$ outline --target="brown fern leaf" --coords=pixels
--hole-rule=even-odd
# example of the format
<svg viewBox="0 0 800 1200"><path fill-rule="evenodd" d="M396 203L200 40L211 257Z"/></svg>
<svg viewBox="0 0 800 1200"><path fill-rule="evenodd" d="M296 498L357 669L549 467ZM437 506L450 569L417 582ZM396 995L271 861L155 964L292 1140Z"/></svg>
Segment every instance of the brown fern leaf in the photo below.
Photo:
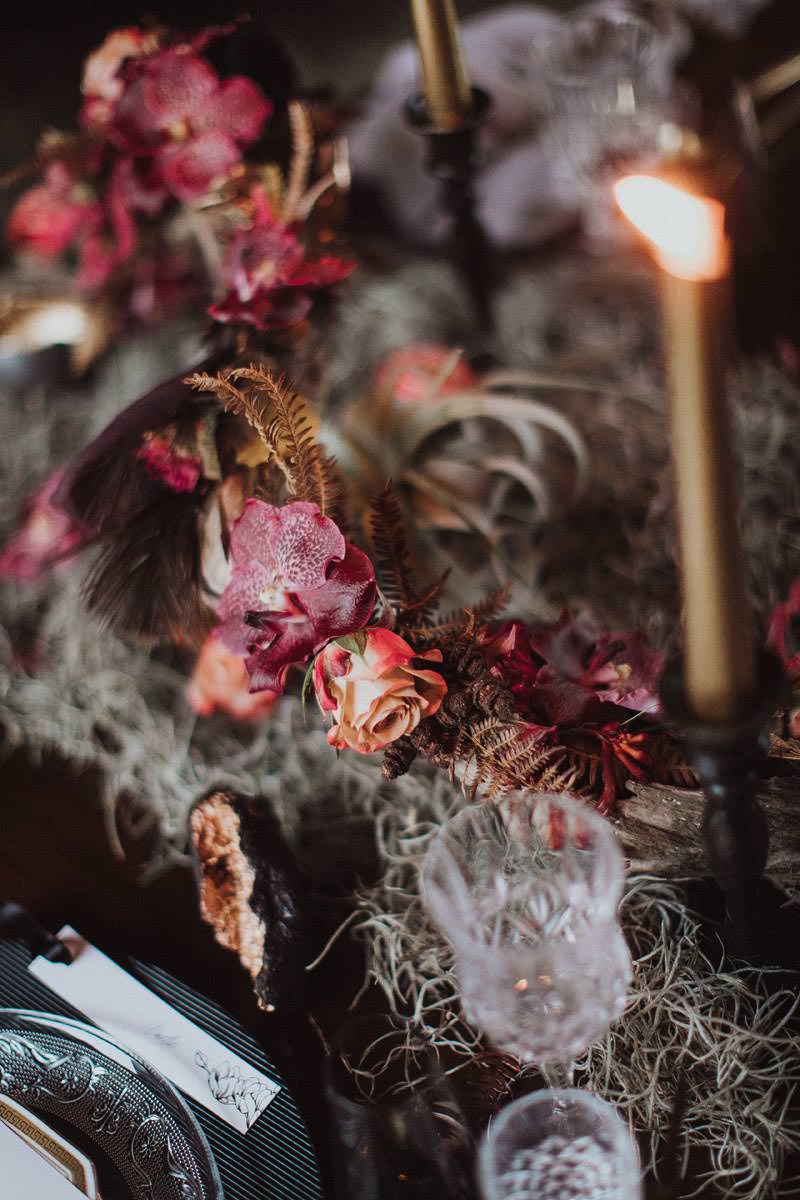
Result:
<svg viewBox="0 0 800 1200"><path fill-rule="evenodd" d="M486 594L483 599L473 606L456 609L446 615L440 624L448 628L457 628L463 625L471 615L476 625L480 626L487 624L498 616L508 604L511 592L511 585L507 583L499 588Z"/></svg>
<svg viewBox="0 0 800 1200"><path fill-rule="evenodd" d="M563 756L563 747L554 745L542 736L535 736L523 725L489 718L472 727L471 736L476 773L475 786L489 784L489 795L519 787L536 787L540 776L546 767L553 766L556 759Z"/></svg>
<svg viewBox="0 0 800 1200"><path fill-rule="evenodd" d="M197 391L213 393L226 410L241 416L253 427L267 447L271 449L268 437L269 415L264 412L264 407L252 394L238 389L232 381L234 374L230 369L214 375L197 372L183 381Z"/></svg>
<svg viewBox="0 0 800 1200"><path fill-rule="evenodd" d="M276 379L261 367L253 364L249 367L236 369L230 373L231 379L248 381L252 386L252 402L270 413L266 432L269 444L285 475L291 498L316 503L321 512L341 525L344 521L344 491L334 459L323 452L316 439L306 400L282 378Z"/></svg>
<svg viewBox="0 0 800 1200"><path fill-rule="evenodd" d="M323 453L315 438L311 418L304 398L290 387L283 378L277 380L265 369L254 363L249 366L225 371L215 376L198 372L186 381L198 390L212 392L226 409L239 415L249 423L270 451L274 462L283 474L290 498L316 503L321 512L342 526L344 522L344 492L334 459ZM242 388L235 386L242 380L249 386Z"/></svg>
<svg viewBox="0 0 800 1200"><path fill-rule="evenodd" d="M679 742L670 733L658 731L651 734L651 752L653 757L652 778L655 782L665 783L684 788L696 788L698 784L698 777L689 765Z"/></svg>
<svg viewBox="0 0 800 1200"><path fill-rule="evenodd" d="M513 737L505 740L485 758L482 765L485 772L484 777L489 784L489 795L492 796L504 791L524 788L542 790L542 777L547 774L552 790L565 790L560 769L564 758L563 748L518 730Z"/></svg>
<svg viewBox="0 0 800 1200"><path fill-rule="evenodd" d="M430 620L446 576L422 591L418 591L411 560L402 508L390 482L381 493L373 498L370 505L368 528L383 595L396 611L404 631L411 628L406 618L413 617L423 628Z"/></svg>

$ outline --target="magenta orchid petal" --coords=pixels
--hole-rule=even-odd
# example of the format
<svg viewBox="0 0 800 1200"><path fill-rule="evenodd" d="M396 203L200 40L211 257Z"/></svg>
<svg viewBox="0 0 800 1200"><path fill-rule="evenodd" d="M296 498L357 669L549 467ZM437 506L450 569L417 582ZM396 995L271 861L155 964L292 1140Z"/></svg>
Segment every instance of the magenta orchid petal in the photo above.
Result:
<svg viewBox="0 0 800 1200"><path fill-rule="evenodd" d="M285 667L304 660L330 638L359 629L368 621L374 601L375 581L373 566L365 554L346 542L336 524L321 513L315 504L297 501L279 508L251 498L231 530L232 577L215 610L221 624L217 632L227 649L246 655L252 690L279 690Z"/></svg>
<svg viewBox="0 0 800 1200"><path fill-rule="evenodd" d="M289 592L320 587L327 581L327 571L332 560L345 558L345 539L333 521L322 515L316 505L306 502L293 502L278 508L258 500L250 499L231 531L231 552L235 570L239 562L258 562L273 581L273 586Z"/></svg>
<svg viewBox="0 0 800 1200"><path fill-rule="evenodd" d="M632 633L617 632L605 633L597 639L582 679L584 683L597 689L598 696L601 700L639 711L653 712L658 710L657 685L663 670L665 656L650 645L644 633L637 631Z"/></svg>
<svg viewBox="0 0 800 1200"><path fill-rule="evenodd" d="M312 303L309 291L334 285L347 277L355 268L355 263L331 255L312 260L306 258L305 249L293 229L273 217L259 190L254 188L255 217L251 228L239 231L231 240L224 258L223 275L229 290L225 297L208 311L218 322L245 325L265 330L287 326L305 317Z"/></svg>
<svg viewBox="0 0 800 1200"><path fill-rule="evenodd" d="M273 544L275 565L278 576L285 584L286 590L295 591L321 588L329 579L327 569L332 560L345 558L345 539L334 522L323 516L313 503L296 502L277 510L279 515L277 536Z"/></svg>
<svg viewBox="0 0 800 1200"><path fill-rule="evenodd" d="M288 282L295 287L302 287L319 288L333 285L344 280L355 270L357 265L354 261L343 259L333 256L324 256L315 260L304 259L292 273Z"/></svg>
<svg viewBox="0 0 800 1200"><path fill-rule="evenodd" d="M224 133L209 131L188 140L167 145L158 153L157 161L164 183L179 200L190 201L198 199L205 195L214 181L227 175L241 159L241 153L234 140Z"/></svg>
<svg viewBox="0 0 800 1200"><path fill-rule="evenodd" d="M304 662L330 639L356 631L366 625L372 612L375 595L375 580L373 568L368 556L349 543L343 561L334 563L323 586L295 593L295 599L304 612L299 615L268 614L261 629L250 628L253 635L246 663L251 681L251 691L279 690L285 669L291 665Z"/></svg>
<svg viewBox="0 0 800 1200"><path fill-rule="evenodd" d="M236 76L224 80L197 115L195 124L202 130L224 132L241 146L248 145L259 137L266 121L273 111L273 106L255 82L243 76Z"/></svg>
<svg viewBox="0 0 800 1200"><path fill-rule="evenodd" d="M147 71L142 81L141 102L152 129L165 130L200 113L205 105L212 100L219 87L219 81L215 71L205 60L191 53L187 53L175 48L164 51L147 62Z"/></svg>

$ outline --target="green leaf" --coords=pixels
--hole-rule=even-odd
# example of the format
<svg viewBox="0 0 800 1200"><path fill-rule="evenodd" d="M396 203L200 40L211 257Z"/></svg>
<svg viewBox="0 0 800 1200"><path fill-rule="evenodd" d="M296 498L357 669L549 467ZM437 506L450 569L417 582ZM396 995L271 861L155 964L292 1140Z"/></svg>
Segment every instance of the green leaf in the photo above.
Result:
<svg viewBox="0 0 800 1200"><path fill-rule="evenodd" d="M316 659L312 657L306 670L301 690L301 696L302 710L304 721L306 720L306 705L308 696L313 684L313 671L315 660Z"/></svg>
<svg viewBox="0 0 800 1200"><path fill-rule="evenodd" d="M351 634L334 639L335 643L348 652L363 656L367 640L367 636L365 631L361 630Z"/></svg>

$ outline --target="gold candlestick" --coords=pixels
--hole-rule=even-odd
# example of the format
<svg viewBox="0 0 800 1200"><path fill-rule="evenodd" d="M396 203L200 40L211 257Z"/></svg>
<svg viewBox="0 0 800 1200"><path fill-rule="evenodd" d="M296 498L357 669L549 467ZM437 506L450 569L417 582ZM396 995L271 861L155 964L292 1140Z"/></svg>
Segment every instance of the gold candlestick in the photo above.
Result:
<svg viewBox="0 0 800 1200"><path fill-rule="evenodd" d="M696 719L713 724L734 720L745 712L756 691L756 658L737 521L738 508L730 424L725 385L728 283L730 254L724 231L724 207L716 200L695 196L655 177L633 176L620 181L614 189L622 211L653 246L662 276L662 303L670 400L670 418L684 606L683 678L687 706Z"/></svg>
<svg viewBox="0 0 800 1200"><path fill-rule="evenodd" d="M471 115L472 95L464 61L454 4L454 0L411 0L411 7L422 70L428 121L434 130L446 131L460 128Z"/></svg>

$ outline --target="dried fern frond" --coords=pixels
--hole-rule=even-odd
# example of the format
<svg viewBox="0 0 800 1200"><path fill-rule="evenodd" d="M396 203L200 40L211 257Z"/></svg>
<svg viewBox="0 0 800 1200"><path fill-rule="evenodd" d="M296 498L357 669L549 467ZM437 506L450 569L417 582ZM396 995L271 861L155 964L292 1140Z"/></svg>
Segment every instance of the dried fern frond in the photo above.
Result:
<svg viewBox="0 0 800 1200"><path fill-rule="evenodd" d="M398 498L390 483L371 501L368 522L368 530L383 595L395 610L399 622L406 630L410 620L417 620L422 627L431 621L446 575L425 589L419 588L416 580L407 539L405 518Z"/></svg>
<svg viewBox="0 0 800 1200"><path fill-rule="evenodd" d="M477 625L484 625L497 618L509 602L512 589L510 583L506 582L499 588L489 592L479 601L468 608L464 607L452 611L443 618L442 625L455 628L464 624L470 614Z"/></svg>
<svg viewBox="0 0 800 1200"><path fill-rule="evenodd" d="M243 417L259 435L285 479L290 499L315 503L323 514L342 526L344 522L344 493L334 459L323 453L316 439L312 419L305 399L282 378L276 380L265 368L254 364L226 371L215 376L196 374L187 381L198 390L213 392L226 409ZM250 385L244 388L236 386L241 380Z"/></svg>
<svg viewBox="0 0 800 1200"><path fill-rule="evenodd" d="M485 626L500 615L510 598L511 587L508 583L486 594L484 598L471 608L464 607L453 610L446 615L427 624L419 625L405 624L405 632L413 644L420 646L444 644L445 640L454 635L460 639L461 632L471 623L473 628Z"/></svg>
<svg viewBox="0 0 800 1200"><path fill-rule="evenodd" d="M473 787L478 788L485 784L489 796L522 787L558 791L569 790L573 779L563 746L553 743L548 734L534 732L524 724L507 724L491 719L475 727L472 738L474 760L476 772Z"/></svg>

